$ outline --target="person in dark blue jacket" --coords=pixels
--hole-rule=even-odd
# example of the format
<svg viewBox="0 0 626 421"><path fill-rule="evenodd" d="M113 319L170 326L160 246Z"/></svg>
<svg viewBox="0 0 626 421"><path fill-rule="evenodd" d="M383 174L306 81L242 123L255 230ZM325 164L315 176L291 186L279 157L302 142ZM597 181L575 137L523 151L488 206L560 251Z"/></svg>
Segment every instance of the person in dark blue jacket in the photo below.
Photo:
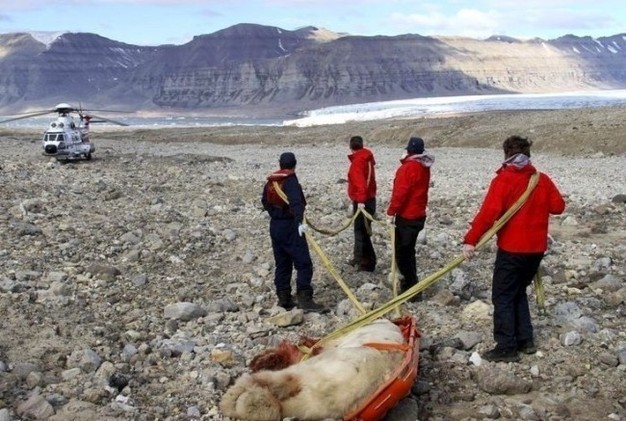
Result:
<svg viewBox="0 0 626 421"><path fill-rule="evenodd" d="M296 289L297 306L305 311L322 311L323 307L313 301L313 289L311 283L313 272L313 266L307 242L304 234L307 227L304 221L304 214L306 202L302 189L295 173L295 168L297 163L295 155L291 152L286 152L280 155L279 163L280 169L270 174L264 187L261 202L271 219L270 224L270 234L275 262L275 274L274 281L280 306L288 310L294 308L296 304L293 300L291 284L292 272L294 268L297 272L296 283Z"/></svg>

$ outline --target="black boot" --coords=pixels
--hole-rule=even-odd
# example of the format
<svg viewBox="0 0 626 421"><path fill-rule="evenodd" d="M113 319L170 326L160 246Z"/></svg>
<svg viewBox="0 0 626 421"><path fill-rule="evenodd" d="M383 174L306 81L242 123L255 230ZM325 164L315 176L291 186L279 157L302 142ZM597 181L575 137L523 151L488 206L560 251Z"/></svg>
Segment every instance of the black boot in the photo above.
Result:
<svg viewBox="0 0 626 421"><path fill-rule="evenodd" d="M313 289L307 289L305 290L297 290L296 296L299 308L306 312L318 312L322 313L327 311L323 306L314 302L313 297Z"/></svg>
<svg viewBox="0 0 626 421"><path fill-rule="evenodd" d="M376 264L376 261L366 257L363 257L360 262L358 269L358 271L373 272L374 272Z"/></svg>
<svg viewBox="0 0 626 421"><path fill-rule="evenodd" d="M404 278L400 280L400 293L404 293L405 292L411 288L416 285L416 283L418 282L414 281L413 282L405 280Z"/></svg>
<svg viewBox="0 0 626 421"><path fill-rule="evenodd" d="M405 292L417 284L417 281L413 282L406 282L404 279L400 281L400 293L404 293ZM408 302L414 303L418 302L423 301L423 297L422 292L420 292L409 299Z"/></svg>
<svg viewBox="0 0 626 421"><path fill-rule="evenodd" d="M278 300L278 304L279 306L284 308L288 311L292 309L296 306L295 302L293 300L290 290L284 290L280 291L277 291Z"/></svg>

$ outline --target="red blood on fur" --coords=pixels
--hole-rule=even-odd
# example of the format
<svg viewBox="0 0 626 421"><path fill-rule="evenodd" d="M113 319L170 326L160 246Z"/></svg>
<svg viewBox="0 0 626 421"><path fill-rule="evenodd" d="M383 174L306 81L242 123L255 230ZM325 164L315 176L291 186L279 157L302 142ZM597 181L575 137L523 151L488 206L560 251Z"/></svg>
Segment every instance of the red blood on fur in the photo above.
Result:
<svg viewBox="0 0 626 421"><path fill-rule="evenodd" d="M313 350L312 351L311 355L314 356L319 354L323 351L323 347L321 346L316 346L319 341L319 339L312 338L308 337L303 337L300 339L299 346L303 346Z"/></svg>
<svg viewBox="0 0 626 421"><path fill-rule="evenodd" d="M296 354L298 361L279 371L261 370L253 374L244 374L225 393L219 405L225 415L231 418L246 420L279 420L285 417L295 417L299 419L335 419L340 418L348 420L377 421L382 419L390 408L409 392L417 374L419 351L419 335L413 318L407 317L407 321L376 320L347 333L340 338L330 340L321 345L317 340L309 345L319 344L323 351L312 345L313 352L320 354L303 359L296 347L285 344L263 354L268 361L275 359L286 365Z"/></svg>
<svg viewBox="0 0 626 421"><path fill-rule="evenodd" d="M298 348L298 347L284 340L277 348L267 350L253 358L249 367L253 373L262 370L270 370L274 371L283 369L300 361L302 356L302 354Z"/></svg>
<svg viewBox="0 0 626 421"><path fill-rule="evenodd" d="M318 341L319 343L319 339L312 338L308 337L302 337L299 342L299 345L309 348L313 347Z"/></svg>

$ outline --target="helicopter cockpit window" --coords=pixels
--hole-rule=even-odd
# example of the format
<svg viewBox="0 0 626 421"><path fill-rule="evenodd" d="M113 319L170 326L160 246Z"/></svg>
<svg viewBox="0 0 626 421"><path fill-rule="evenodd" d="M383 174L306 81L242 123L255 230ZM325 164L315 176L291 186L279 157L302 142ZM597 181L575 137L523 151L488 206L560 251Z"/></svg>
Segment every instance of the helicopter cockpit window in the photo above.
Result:
<svg viewBox="0 0 626 421"><path fill-rule="evenodd" d="M64 134L62 133L46 133L44 136L44 141L50 142L57 141L64 141Z"/></svg>

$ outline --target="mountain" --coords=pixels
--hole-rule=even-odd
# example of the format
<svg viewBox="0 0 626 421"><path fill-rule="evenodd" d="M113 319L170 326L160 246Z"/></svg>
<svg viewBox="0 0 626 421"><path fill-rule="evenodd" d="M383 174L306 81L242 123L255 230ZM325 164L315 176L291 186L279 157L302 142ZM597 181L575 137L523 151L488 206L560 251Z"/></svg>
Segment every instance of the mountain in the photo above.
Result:
<svg viewBox="0 0 626 421"><path fill-rule="evenodd" d="M251 24L240 24L209 34L196 36L187 44L150 47L127 44L88 33L65 33L46 43L27 33L0 34L0 106L5 113L53 105L57 102L81 103L93 107L123 107L140 110L227 113L245 113L249 115L287 114L325 106L430 96L509 93L552 92L626 88L626 33L597 39L567 35L554 40L519 40L504 36L494 36L484 40L458 37L428 37L410 34L397 36L353 36L311 27L290 31L275 27Z"/></svg>

